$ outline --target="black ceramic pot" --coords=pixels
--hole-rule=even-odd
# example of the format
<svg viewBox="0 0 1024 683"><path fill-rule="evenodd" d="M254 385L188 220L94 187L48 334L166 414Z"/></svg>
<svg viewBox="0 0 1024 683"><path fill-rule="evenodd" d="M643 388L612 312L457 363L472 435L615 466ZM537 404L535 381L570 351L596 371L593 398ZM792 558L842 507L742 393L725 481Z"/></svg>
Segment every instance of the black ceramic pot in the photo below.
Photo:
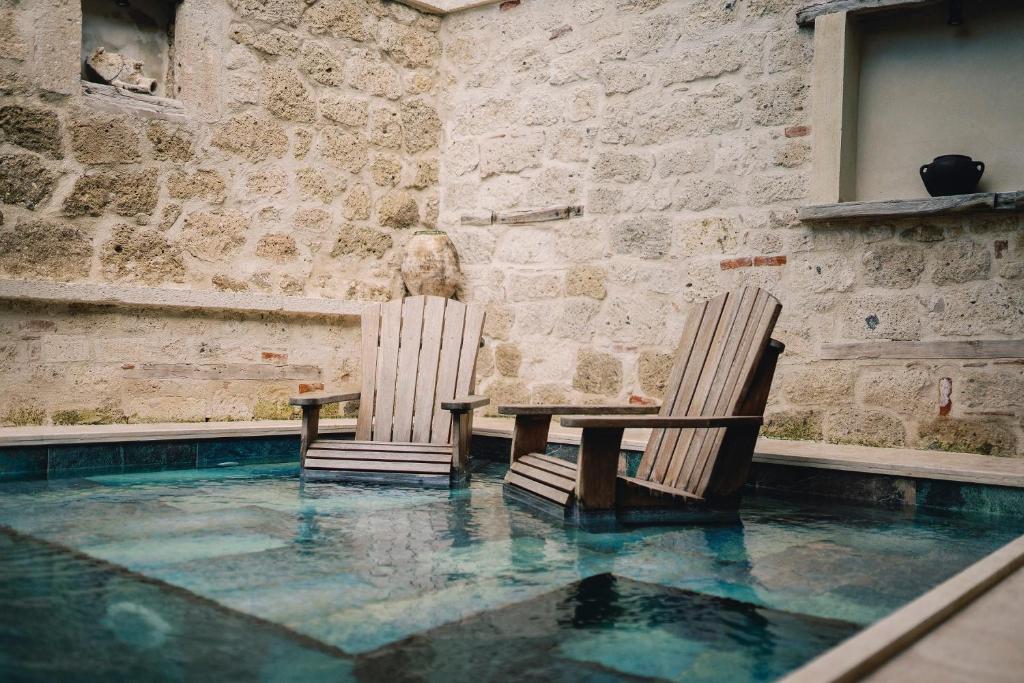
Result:
<svg viewBox="0 0 1024 683"><path fill-rule="evenodd" d="M965 155L944 155L935 158L932 163L920 167L920 174L926 188L932 197L974 193L985 169L984 163Z"/></svg>

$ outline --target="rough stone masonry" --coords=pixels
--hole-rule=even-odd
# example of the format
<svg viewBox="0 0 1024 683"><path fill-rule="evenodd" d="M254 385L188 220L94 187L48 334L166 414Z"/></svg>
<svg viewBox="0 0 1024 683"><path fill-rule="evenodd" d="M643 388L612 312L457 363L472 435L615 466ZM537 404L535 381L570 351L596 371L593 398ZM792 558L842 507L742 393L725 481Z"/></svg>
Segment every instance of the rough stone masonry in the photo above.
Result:
<svg viewBox="0 0 1024 683"><path fill-rule="evenodd" d="M1010 455L1024 455L1024 366L1019 360L829 361L820 359L820 344L841 341L1019 339L1024 333L1024 235L1016 215L810 227L795 218L806 198L813 136L808 112L813 30L796 27L796 0L529 0L488 5L439 18L382 0L184 0L174 29L176 61L191 65L173 79L183 114L119 106L81 94L78 2L0 3L0 277L376 300L403 295L398 270L404 243L418 225L447 229L459 251L466 282L460 296L488 306L487 340L479 362L480 388L493 402L653 402L659 399L687 304L747 283L767 287L786 305L776 335L787 344L764 431L773 436L886 446L914 446ZM357 327L335 320L248 316L189 316L122 310L0 304L0 419L4 424L287 417L283 399L298 384L350 384L357 376ZM534 225L461 226L462 214L571 205L584 205L584 216Z"/></svg>
<svg viewBox="0 0 1024 683"><path fill-rule="evenodd" d="M470 297L487 304L489 340L481 368L492 402L649 402L660 398L687 304L745 284L767 287L785 304L776 335L788 345L771 397L765 434L779 437L884 446L911 446L1018 456L1024 454L1024 361L821 361L820 344L843 341L1009 339L1024 336L1024 236L1017 215L810 226L796 220L796 208L806 202L813 132L808 111L813 29L799 29L793 17L800 0L525 0L458 13L442 22L444 90L440 220L458 246ZM583 204L585 217L531 226L463 226L458 218L471 212L516 210Z"/></svg>

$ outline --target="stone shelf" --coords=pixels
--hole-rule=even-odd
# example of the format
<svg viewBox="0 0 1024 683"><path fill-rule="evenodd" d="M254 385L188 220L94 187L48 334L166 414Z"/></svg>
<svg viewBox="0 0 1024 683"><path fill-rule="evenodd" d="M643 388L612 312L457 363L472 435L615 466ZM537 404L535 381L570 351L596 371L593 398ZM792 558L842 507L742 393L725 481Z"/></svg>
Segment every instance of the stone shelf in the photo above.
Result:
<svg viewBox="0 0 1024 683"><path fill-rule="evenodd" d="M92 283L67 283L0 279L0 300L38 303L65 304L106 305L133 308L150 308L195 311L224 311L252 314L279 314L283 315L357 317L369 302L329 299L319 299L285 296L273 296L215 291L137 287Z"/></svg>
<svg viewBox="0 0 1024 683"><path fill-rule="evenodd" d="M999 212L1024 212L1024 191L1017 192L981 193L917 199L849 202L807 206L799 208L798 216L801 221L811 222L889 218L904 218L968 213Z"/></svg>
<svg viewBox="0 0 1024 683"><path fill-rule="evenodd" d="M797 10L796 19L799 26L811 26L817 17L838 12L857 13L917 7L939 3L943 0L817 0Z"/></svg>

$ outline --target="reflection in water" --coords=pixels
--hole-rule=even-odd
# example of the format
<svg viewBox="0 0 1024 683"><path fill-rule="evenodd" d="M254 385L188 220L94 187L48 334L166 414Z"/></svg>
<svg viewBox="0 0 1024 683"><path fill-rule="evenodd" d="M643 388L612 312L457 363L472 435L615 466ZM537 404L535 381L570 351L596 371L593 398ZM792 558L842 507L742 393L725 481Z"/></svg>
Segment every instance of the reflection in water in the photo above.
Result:
<svg viewBox="0 0 1024 683"><path fill-rule="evenodd" d="M747 497L735 522L710 525L620 526L606 530L566 527L502 497L502 465L483 465L469 488L447 491L330 484L300 484L294 466L261 466L94 477L84 480L0 484L0 523L114 563L187 591L169 592L141 579L75 562L16 552L2 554L0 679L13 670L27 680L55 680L45 661L61 650L60 672L95 665L100 680L160 670L159 678L182 679L192 667L222 673L221 679L271 680L277 667L343 680L353 665L357 677L449 681L503 678L556 680L603 679L770 680L914 597L1020 533L1023 521L925 512L903 513L823 502ZM252 661L236 654L257 648Z"/></svg>

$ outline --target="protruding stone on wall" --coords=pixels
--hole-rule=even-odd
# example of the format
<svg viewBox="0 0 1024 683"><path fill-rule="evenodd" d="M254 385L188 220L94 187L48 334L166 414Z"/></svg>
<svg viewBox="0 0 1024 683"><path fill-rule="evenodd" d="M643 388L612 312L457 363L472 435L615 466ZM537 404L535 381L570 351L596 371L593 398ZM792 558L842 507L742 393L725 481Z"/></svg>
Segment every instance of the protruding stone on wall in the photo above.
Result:
<svg viewBox="0 0 1024 683"><path fill-rule="evenodd" d="M370 36L367 29L370 19L366 4L361 0L322 0L306 11L303 22L313 34L328 34L338 37L344 37L359 41L366 41ZM289 0L294 3L301 0Z"/></svg>
<svg viewBox="0 0 1024 683"><path fill-rule="evenodd" d="M830 414L825 422L823 430L826 441L834 443L843 443L877 447L903 447L906 442L905 430L902 422L896 417L883 412L862 410L852 408Z"/></svg>
<svg viewBox="0 0 1024 683"><path fill-rule="evenodd" d="M331 257L352 256L363 258L371 257L380 258L393 246L392 236L385 232L351 224L342 225L337 241L331 251Z"/></svg>
<svg viewBox="0 0 1024 683"><path fill-rule="evenodd" d="M616 395L621 390L623 377L622 361L614 355L582 348L577 355L575 373L573 379L573 387L585 393L605 395Z"/></svg>
<svg viewBox="0 0 1024 683"><path fill-rule="evenodd" d="M47 109L14 105L0 107L0 128L9 142L24 148L47 156L54 159L63 159L62 127L57 112Z"/></svg>
<svg viewBox="0 0 1024 683"><path fill-rule="evenodd" d="M248 228L248 220L237 210L228 210L221 212L197 212L186 217L182 235L182 246L194 257L203 261L215 261L222 260L238 251L245 242Z"/></svg>
<svg viewBox="0 0 1024 683"><path fill-rule="evenodd" d="M51 196L58 174L50 170L37 156L30 154L0 154L0 202L12 205L20 205L33 210Z"/></svg>
<svg viewBox="0 0 1024 683"><path fill-rule="evenodd" d="M115 226L109 239L102 244L100 250L100 262L102 275L106 280L136 282L152 285L168 282L180 282L184 280L185 270L181 250L177 245L170 242L159 232L123 224Z"/></svg>
<svg viewBox="0 0 1024 683"><path fill-rule="evenodd" d="M141 214L148 216L155 210L158 198L157 173L153 168L137 171L116 171L89 173L77 179L72 190L63 203L63 211L68 217L91 216L100 216L106 209L122 216L131 217Z"/></svg>
<svg viewBox="0 0 1024 683"><path fill-rule="evenodd" d="M992 419L968 419L937 418L920 426L917 437L920 447L957 452L970 452L988 455L1013 455L1017 449L1017 439L1013 432L1004 424Z"/></svg>
<svg viewBox="0 0 1024 683"><path fill-rule="evenodd" d="M418 205L415 200L409 193L399 190L395 190L388 193L381 199L377 212L379 222L383 225L393 228L408 228L419 222L420 217Z"/></svg>
<svg viewBox="0 0 1024 683"><path fill-rule="evenodd" d="M181 162L190 160L193 155L194 133L183 125L160 120L150 121L147 127L147 136L150 142L155 159Z"/></svg>
<svg viewBox="0 0 1024 683"><path fill-rule="evenodd" d="M342 168L352 173L357 173L365 166L368 160L368 144L366 138L360 133L339 129L327 129L321 133L321 153L323 157L337 163Z"/></svg>
<svg viewBox="0 0 1024 683"><path fill-rule="evenodd" d="M0 232L0 268L4 273L25 278L37 277L42 279L66 281L84 278L89 274L92 257L92 239L73 224L40 219L8 223Z"/></svg>
<svg viewBox="0 0 1024 683"><path fill-rule="evenodd" d="M198 198L214 203L222 203L226 197L226 185L224 179L219 172L209 169L201 169L193 172L181 171L175 171L167 178L167 187L169 196L176 199L189 199Z"/></svg>
<svg viewBox="0 0 1024 683"><path fill-rule="evenodd" d="M264 161L270 158L278 159L283 157L288 145L288 140L281 125L252 113L247 113L232 118L216 127L212 139L212 145L238 155L252 162Z"/></svg>
<svg viewBox="0 0 1024 683"><path fill-rule="evenodd" d="M76 158L81 162L87 164L132 163L141 159L140 143L141 131L137 120L131 117L111 114L89 113L82 110L74 113L69 126L72 150Z"/></svg>
<svg viewBox="0 0 1024 683"><path fill-rule="evenodd" d="M283 263L295 260L298 254L295 239L290 235L278 233L265 235L259 239L256 245L256 255L261 258L269 259L278 263Z"/></svg>

